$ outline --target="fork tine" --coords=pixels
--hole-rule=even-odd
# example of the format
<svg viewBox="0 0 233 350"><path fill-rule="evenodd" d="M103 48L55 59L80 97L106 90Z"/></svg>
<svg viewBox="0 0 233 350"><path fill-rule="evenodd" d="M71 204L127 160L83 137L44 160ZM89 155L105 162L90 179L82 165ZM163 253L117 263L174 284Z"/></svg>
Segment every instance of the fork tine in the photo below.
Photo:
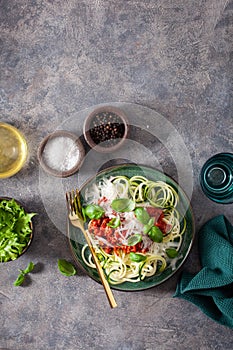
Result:
<svg viewBox="0 0 233 350"><path fill-rule="evenodd" d="M73 201L74 211L77 215L79 212L79 210L77 202L77 197L75 195L75 191L73 191Z"/></svg>
<svg viewBox="0 0 233 350"><path fill-rule="evenodd" d="M79 192L76 188L76 191L72 190L70 192L66 192L66 198L67 208L68 212L72 214L72 215L76 214L80 219L83 219L82 212L82 208L79 195Z"/></svg>
<svg viewBox="0 0 233 350"><path fill-rule="evenodd" d="M79 212L81 211L82 207L81 206L80 197L80 193L78 189L76 189L76 199Z"/></svg>
<svg viewBox="0 0 233 350"><path fill-rule="evenodd" d="M74 190L71 191L70 202L71 208L73 213L77 212L76 211L75 204L75 194Z"/></svg>
<svg viewBox="0 0 233 350"><path fill-rule="evenodd" d="M73 213L74 211L73 201L72 197L73 197L72 191L70 192L66 192L66 199L68 212Z"/></svg>
<svg viewBox="0 0 233 350"><path fill-rule="evenodd" d="M83 210L80 198L80 193L78 189L76 189L76 195L75 199L76 197L77 208L77 212L81 218L82 220L83 218Z"/></svg>

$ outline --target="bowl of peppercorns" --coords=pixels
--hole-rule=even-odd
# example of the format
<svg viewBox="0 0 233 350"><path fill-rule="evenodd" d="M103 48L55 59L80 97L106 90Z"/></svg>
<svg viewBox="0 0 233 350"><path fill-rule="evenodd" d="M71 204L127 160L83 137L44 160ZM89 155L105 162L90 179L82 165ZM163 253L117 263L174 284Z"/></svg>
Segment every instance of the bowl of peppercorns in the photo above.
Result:
<svg viewBox="0 0 233 350"><path fill-rule="evenodd" d="M95 109L88 115L84 122L83 131L84 137L89 146L98 152L107 153L112 152L116 150L121 147L127 137L129 129L128 119L122 110L118 108L110 106L103 106Z"/></svg>

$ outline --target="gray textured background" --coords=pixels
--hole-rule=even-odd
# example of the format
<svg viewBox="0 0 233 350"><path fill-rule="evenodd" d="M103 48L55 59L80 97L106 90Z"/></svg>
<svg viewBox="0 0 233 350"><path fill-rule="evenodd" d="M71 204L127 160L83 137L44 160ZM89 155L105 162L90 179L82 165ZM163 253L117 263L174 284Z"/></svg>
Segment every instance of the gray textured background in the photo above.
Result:
<svg viewBox="0 0 233 350"><path fill-rule="evenodd" d="M102 287L82 273L70 278L63 277L57 270L57 259L62 257L72 261L66 237L57 227L46 208L53 200L56 204L54 209L60 215L59 196L53 187L45 199L43 189L46 182L57 183L40 171L36 155L37 148L42 138L57 128L68 127L69 121L77 122L77 133L82 127L84 110L98 104L122 101L147 106L164 116L175 128L184 141L192 161L194 187L192 202L197 232L203 223L215 215L224 214L233 224L232 205L220 205L210 201L201 193L198 177L202 165L209 156L222 151L233 152L232 101L232 36L233 2L225 0L140 0L105 0L53 0L0 0L1 56L1 85L0 90L1 120L19 127L26 137L30 152L27 164L18 174L9 179L0 180L0 195L9 195L22 200L31 210L40 213L35 219L36 232L34 240L29 252L16 261L0 265L0 349L19 350L61 350L106 349L113 350L222 349L233 349L233 338L231 330L210 320L196 307L184 301L172 298L179 273L162 285L146 291L137 293L114 292L118 305L118 309L110 310ZM157 159L162 168L175 177L175 166L163 148L151 137L139 132L134 135L138 143L144 145L143 152L136 155L138 161L154 164ZM17 288L12 285L17 275L17 268L23 268L31 260L37 263L36 271L32 274L27 286ZM183 268L192 271L198 271L199 265L196 242ZM152 156L144 157L145 148ZM69 187L70 179L61 186ZM133 159L135 155L131 154L127 157Z"/></svg>

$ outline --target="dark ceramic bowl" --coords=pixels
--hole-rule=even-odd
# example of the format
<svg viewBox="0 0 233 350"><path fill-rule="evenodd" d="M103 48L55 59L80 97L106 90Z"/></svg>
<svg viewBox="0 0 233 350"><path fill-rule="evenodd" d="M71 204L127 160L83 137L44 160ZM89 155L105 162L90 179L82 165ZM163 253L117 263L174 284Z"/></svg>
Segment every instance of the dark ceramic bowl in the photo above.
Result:
<svg viewBox="0 0 233 350"><path fill-rule="evenodd" d="M98 152L105 153L109 153L114 151L121 147L127 137L129 131L129 127L128 120L126 116L122 110L118 108L110 106L103 106L95 109L88 115L84 122L83 131L84 137L89 146Z"/></svg>
<svg viewBox="0 0 233 350"><path fill-rule="evenodd" d="M161 272L134 283L127 281L117 285L112 284L111 288L123 291L139 291L154 287L166 281L177 272L184 263L190 252L193 243L195 231L195 223L193 214L189 199L179 185L172 178L157 170L147 166L140 166L132 164L125 164L111 167L101 171L95 176L87 181L80 189L80 197L84 199L86 190L94 184L101 182L104 179L114 176L126 176L130 178L133 176L143 176L153 181L164 181L169 185L173 187L179 195L179 200L177 208L180 214L180 224L186 226L183 235L182 243L179 250L179 255L174 260L172 264L167 266L166 269ZM83 248L86 244L85 238L80 230L68 222L68 238L72 254L78 266L88 274L91 278L100 283L100 279L96 269L94 269L86 264L83 257ZM84 252L87 253L85 260L88 260L89 253L88 249Z"/></svg>
<svg viewBox="0 0 233 350"><path fill-rule="evenodd" d="M1 256L0 254L0 263L8 262L13 261L17 259L23 255L29 248L32 242L34 235L34 228L32 220L29 223L29 224L31 231L26 244L21 253L19 253L15 259L12 259L12 258L6 261L2 261ZM25 206L22 203L15 199L10 197L0 197L0 201L1 203L4 199L5 200L9 201L13 199L25 212L25 213L29 213L29 212Z"/></svg>
<svg viewBox="0 0 233 350"><path fill-rule="evenodd" d="M78 171L82 164L84 160L85 154L85 150L83 145L78 136L70 132L62 130L60 130L48 135L44 138L40 144L37 152L37 156L40 164L43 169L44 170L51 175L64 178L72 175Z"/></svg>

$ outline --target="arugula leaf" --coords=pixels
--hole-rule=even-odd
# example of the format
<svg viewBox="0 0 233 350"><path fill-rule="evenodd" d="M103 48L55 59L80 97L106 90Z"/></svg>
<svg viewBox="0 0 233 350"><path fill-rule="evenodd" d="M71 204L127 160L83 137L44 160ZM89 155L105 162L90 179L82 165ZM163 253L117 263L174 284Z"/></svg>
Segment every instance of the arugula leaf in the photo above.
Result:
<svg viewBox="0 0 233 350"><path fill-rule="evenodd" d="M0 262L6 262L10 260L14 260L18 258L22 253L27 246L30 240L32 231L31 224L31 219L37 213L26 213L23 207L18 204L14 199L2 199L0 202Z"/></svg>

